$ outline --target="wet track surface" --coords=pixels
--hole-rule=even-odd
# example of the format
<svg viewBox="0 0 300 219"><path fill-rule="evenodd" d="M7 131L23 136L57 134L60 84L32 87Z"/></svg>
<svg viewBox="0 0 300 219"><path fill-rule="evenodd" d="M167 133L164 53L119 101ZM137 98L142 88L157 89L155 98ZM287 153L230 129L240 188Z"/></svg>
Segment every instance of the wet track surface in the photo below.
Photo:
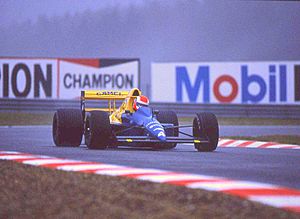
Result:
<svg viewBox="0 0 300 219"><path fill-rule="evenodd" d="M209 153L201 153L197 152L192 145L180 144L174 150L156 151L150 149L124 148L101 150L90 150L84 145L77 148L61 147L54 146L50 126L38 126L34 127L9 127L11 128L0 127L0 150L8 150L54 156L62 158L74 159L124 165L143 168L155 168L175 171L227 177L240 180L245 180L275 184L300 189L300 151L287 149L265 149L243 148L218 148L215 152ZM221 127L221 134L228 131L230 135L238 135Z"/></svg>

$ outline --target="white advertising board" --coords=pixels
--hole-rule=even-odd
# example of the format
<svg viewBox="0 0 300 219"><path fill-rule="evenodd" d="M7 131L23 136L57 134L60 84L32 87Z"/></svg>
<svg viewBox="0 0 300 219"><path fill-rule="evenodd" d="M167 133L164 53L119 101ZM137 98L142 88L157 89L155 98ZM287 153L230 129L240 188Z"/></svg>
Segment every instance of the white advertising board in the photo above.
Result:
<svg viewBox="0 0 300 219"><path fill-rule="evenodd" d="M0 58L0 98L18 98L41 99L49 98L60 99L74 99L79 98L81 90L129 90L135 87L139 87L139 59L67 59L55 58L51 59L43 58Z"/></svg>
<svg viewBox="0 0 300 219"><path fill-rule="evenodd" d="M152 63L151 75L152 91L152 101L156 102L199 103L246 104L300 104L300 61L285 61L279 62L219 62L197 63Z"/></svg>
<svg viewBox="0 0 300 219"><path fill-rule="evenodd" d="M21 59L0 59L0 98L56 98L57 64L57 60L53 59Z"/></svg>

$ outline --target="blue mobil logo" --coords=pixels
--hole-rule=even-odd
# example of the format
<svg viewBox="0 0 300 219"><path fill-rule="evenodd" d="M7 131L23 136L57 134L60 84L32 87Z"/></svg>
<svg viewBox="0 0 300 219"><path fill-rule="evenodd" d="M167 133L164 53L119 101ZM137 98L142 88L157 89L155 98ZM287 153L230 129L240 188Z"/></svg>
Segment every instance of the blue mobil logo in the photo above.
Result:
<svg viewBox="0 0 300 219"><path fill-rule="evenodd" d="M286 65L282 64L278 65L270 64L261 69L262 72L251 72L251 65L239 65L237 68L237 72L229 73L216 72L216 69L209 65L199 65L196 75L194 71L192 78L187 66L176 66L176 102L200 102L199 99L205 103L209 103L213 102L220 103L285 103L289 102L293 103L300 102L300 65ZM227 91L226 93L222 87L225 83L227 86ZM253 87L256 87L255 92L253 92Z"/></svg>

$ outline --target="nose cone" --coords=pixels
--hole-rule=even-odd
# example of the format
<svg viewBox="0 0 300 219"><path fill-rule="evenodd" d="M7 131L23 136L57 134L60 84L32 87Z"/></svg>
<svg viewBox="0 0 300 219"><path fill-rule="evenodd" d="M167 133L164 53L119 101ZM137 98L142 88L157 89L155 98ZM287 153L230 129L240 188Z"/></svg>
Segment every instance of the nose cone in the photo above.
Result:
<svg viewBox="0 0 300 219"><path fill-rule="evenodd" d="M168 139L166 139L166 135L165 131L163 127L155 118L151 118L151 120L145 120L144 122L144 126L148 132L152 136L162 142L164 142Z"/></svg>
<svg viewBox="0 0 300 219"><path fill-rule="evenodd" d="M164 131L162 131L158 133L157 137L160 141L165 142L166 140L166 136Z"/></svg>

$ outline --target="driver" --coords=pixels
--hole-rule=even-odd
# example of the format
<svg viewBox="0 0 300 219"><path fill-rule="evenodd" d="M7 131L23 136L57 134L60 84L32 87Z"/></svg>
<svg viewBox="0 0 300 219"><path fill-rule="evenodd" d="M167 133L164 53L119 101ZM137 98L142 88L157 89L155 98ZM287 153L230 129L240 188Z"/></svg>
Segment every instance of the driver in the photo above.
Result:
<svg viewBox="0 0 300 219"><path fill-rule="evenodd" d="M132 107L133 107L134 112L135 112L141 107L148 107L149 105L149 100L146 96L140 95L142 96L136 96L138 97L134 99ZM121 117L122 117L122 119L123 123L127 123L131 124L133 122L132 119L132 113L123 113Z"/></svg>
<svg viewBox="0 0 300 219"><path fill-rule="evenodd" d="M149 105L149 100L146 96L140 95L142 96L137 96L136 100L135 98L134 100L133 107L134 111L136 111L142 106L148 107Z"/></svg>

